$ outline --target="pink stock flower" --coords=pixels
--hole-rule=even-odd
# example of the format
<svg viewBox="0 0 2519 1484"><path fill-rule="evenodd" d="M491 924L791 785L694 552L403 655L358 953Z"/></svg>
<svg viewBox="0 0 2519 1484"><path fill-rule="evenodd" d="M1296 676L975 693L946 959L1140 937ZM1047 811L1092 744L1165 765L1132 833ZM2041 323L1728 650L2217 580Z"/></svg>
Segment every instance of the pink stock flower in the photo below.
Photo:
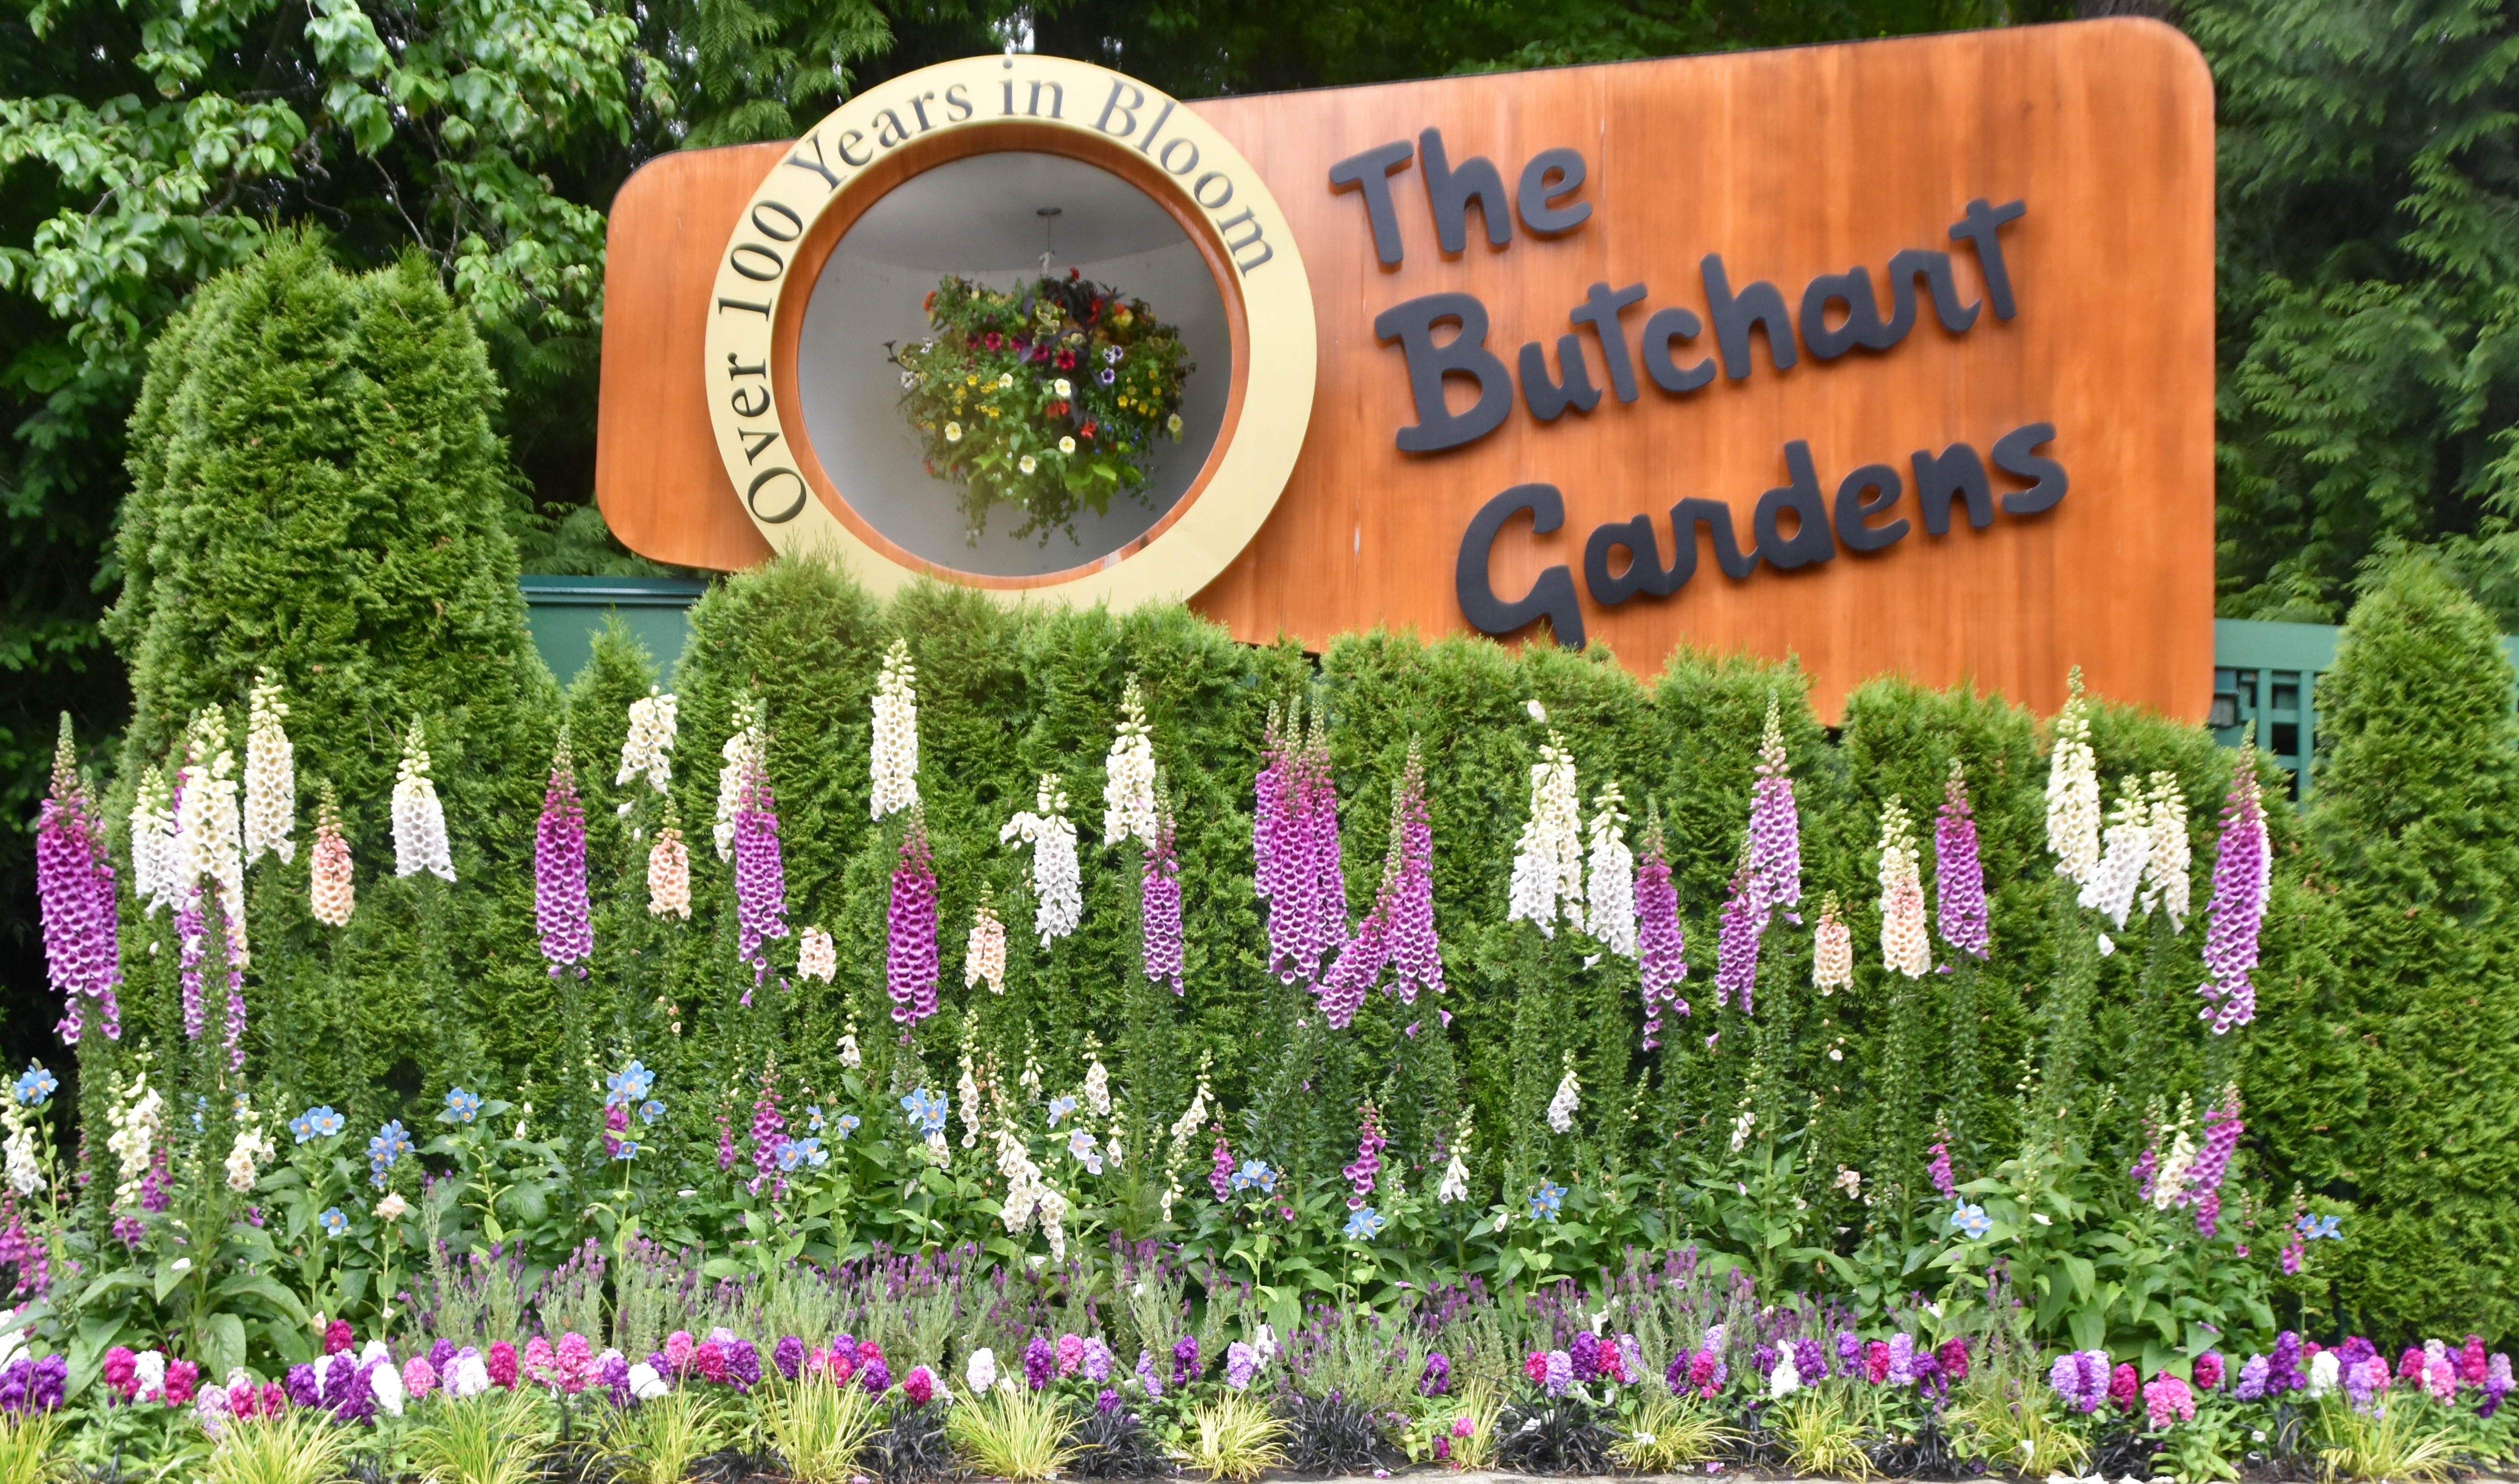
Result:
<svg viewBox="0 0 2519 1484"><path fill-rule="evenodd" d="M437 1388L438 1375L424 1356L415 1355L403 1366L401 1374L406 1392L415 1400L424 1398ZM251 1415L235 1407L232 1387L232 1410L239 1411L240 1415Z"/></svg>
<svg viewBox="0 0 2519 1484"><path fill-rule="evenodd" d="M542 1385L550 1385L554 1381L555 1360L553 1349L548 1339L536 1334L528 1340L522 1355L521 1375L527 1379Z"/></svg>
<svg viewBox="0 0 2519 1484"><path fill-rule="evenodd" d="M594 1369L594 1354L590 1343L584 1335L571 1331L564 1333L555 1348L553 1360L554 1380L559 1390L568 1395L576 1395L586 1388Z"/></svg>
<svg viewBox="0 0 2519 1484"><path fill-rule="evenodd" d="M668 1336L663 1351L669 1369L678 1375L687 1372L692 1364L695 1351L693 1336L686 1331L675 1331Z"/></svg>
<svg viewBox="0 0 2519 1484"><path fill-rule="evenodd" d="M2194 1400L2186 1381L2172 1375L2161 1374L2142 1389L2151 1430L2157 1432L2179 1421L2191 1420L2195 1414Z"/></svg>

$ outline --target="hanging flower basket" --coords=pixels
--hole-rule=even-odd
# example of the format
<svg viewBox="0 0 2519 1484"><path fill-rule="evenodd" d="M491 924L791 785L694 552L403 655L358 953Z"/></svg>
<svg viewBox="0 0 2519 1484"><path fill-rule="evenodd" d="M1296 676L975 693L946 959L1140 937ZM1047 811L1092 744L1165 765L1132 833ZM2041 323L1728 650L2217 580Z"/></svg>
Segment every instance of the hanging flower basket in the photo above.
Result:
<svg viewBox="0 0 2519 1484"><path fill-rule="evenodd" d="M1103 514L1117 493L1143 499L1147 465L1157 437L1179 440L1181 388L1190 370L1176 328L1156 319L1144 301L1127 299L1071 270L1065 279L1044 277L1014 290L999 290L956 277L946 278L924 302L932 332L926 340L894 350L903 384L902 412L920 438L929 474L957 485L969 539L976 541L994 504L1003 503L1022 513L1018 538L1071 529L1080 508Z"/></svg>

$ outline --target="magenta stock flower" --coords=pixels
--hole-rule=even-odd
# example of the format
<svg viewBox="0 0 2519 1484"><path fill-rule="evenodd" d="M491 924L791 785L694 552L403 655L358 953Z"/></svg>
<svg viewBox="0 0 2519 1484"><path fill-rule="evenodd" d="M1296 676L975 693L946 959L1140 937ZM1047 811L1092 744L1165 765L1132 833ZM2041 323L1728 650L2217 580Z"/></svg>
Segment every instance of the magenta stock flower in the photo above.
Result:
<svg viewBox="0 0 2519 1484"><path fill-rule="evenodd" d="M1143 972L1150 981L1168 983L1177 997L1184 992L1183 968L1182 902L1174 822L1169 807L1160 808L1155 838L1144 850L1141 873L1141 960Z"/></svg>
<svg viewBox="0 0 2519 1484"><path fill-rule="evenodd" d="M783 870L773 796L763 759L756 753L746 758L733 830L733 850L737 895L738 958L754 966L756 985L763 982L769 967L761 948L764 940L788 937Z"/></svg>
<svg viewBox="0 0 2519 1484"><path fill-rule="evenodd" d="M1984 880L1976 830L1961 764L1954 758L1950 767L1945 801L1939 812L1935 832L1936 883L1939 936L1954 948L1979 959L1987 958L1990 942Z"/></svg>
<svg viewBox="0 0 2519 1484"><path fill-rule="evenodd" d="M572 965L582 979L593 950L587 872L585 816L576 789L567 739L564 730L556 746L535 842L536 918L543 951L553 978Z"/></svg>
<svg viewBox="0 0 2519 1484"><path fill-rule="evenodd" d="M37 888L48 973L53 988L65 997L65 1014L57 1028L66 1044L77 1044L82 1031L81 996L102 1000L103 1028L109 1039L118 1040L119 1028L115 990L120 982L114 874L107 859L102 827L78 778L67 713L63 715L49 794L41 808L36 845Z"/></svg>
<svg viewBox="0 0 2519 1484"><path fill-rule="evenodd" d="M2198 1018L2209 1020L2217 1036L2254 1020L2255 994L2249 976L2259 961L2259 932L2267 909L2270 875L2270 846L2252 755L2242 756L2223 811L2203 960L2212 981L2197 990L2207 1003Z"/></svg>
<svg viewBox="0 0 2519 1484"><path fill-rule="evenodd" d="M1684 936L1677 917L1675 890L1657 807L1649 813L1647 827L1640 843L1634 886L1641 989L1645 1008L1644 1050L1657 1048L1664 1004L1683 1018L1691 1013L1685 1001L1678 998L1678 986L1688 974Z"/></svg>
<svg viewBox="0 0 2519 1484"><path fill-rule="evenodd" d="M894 1021L907 1028L938 1012L938 890L922 807L913 805L892 876L887 921L887 980Z"/></svg>

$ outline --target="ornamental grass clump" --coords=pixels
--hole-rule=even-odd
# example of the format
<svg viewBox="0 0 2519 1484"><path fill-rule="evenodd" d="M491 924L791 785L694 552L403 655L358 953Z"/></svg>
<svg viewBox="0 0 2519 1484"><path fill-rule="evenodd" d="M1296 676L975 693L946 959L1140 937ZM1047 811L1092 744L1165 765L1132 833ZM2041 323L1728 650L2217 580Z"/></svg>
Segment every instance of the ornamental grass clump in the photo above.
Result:
<svg viewBox="0 0 2519 1484"><path fill-rule="evenodd" d="M979 1472L1022 1484L1034 1484L1057 1474L1073 1458L1077 1446L1069 1440L1053 1395L1003 1376L993 1389L965 1399L948 1415L946 1434L964 1459Z"/></svg>
<svg viewBox="0 0 2519 1484"><path fill-rule="evenodd" d="M883 1426L880 1402L862 1386L845 1383L826 1367L804 1372L793 1379L782 1379L768 1391L762 1421L775 1451L797 1484L842 1484L861 1473L861 1459Z"/></svg>
<svg viewBox="0 0 2519 1484"><path fill-rule="evenodd" d="M310 1408L227 1425L203 1465L208 1484L331 1484L342 1475L358 1434L333 1424L329 1417Z"/></svg>
<svg viewBox="0 0 2519 1484"><path fill-rule="evenodd" d="M1002 291L959 277L947 277L923 302L931 332L918 342L895 346L892 359L901 367L903 415L919 437L928 473L961 487L960 506L969 538L976 544L994 505L1003 502L1022 516L1016 539L1069 530L1082 510L1105 513L1116 494L1142 496L1158 439L1180 440L1182 385L1192 370L1175 327L1157 319L1147 304L1086 280L1073 268L1064 280L1047 276Z"/></svg>
<svg viewBox="0 0 2519 1484"><path fill-rule="evenodd" d="M1246 1484L1269 1468L1286 1465L1286 1424L1270 1411L1266 1401L1249 1392L1228 1391L1194 1407L1184 1460L1190 1466L1220 1480Z"/></svg>
<svg viewBox="0 0 2519 1484"><path fill-rule="evenodd" d="M538 1475L540 1458L553 1437L550 1412L529 1392L494 1390L461 1398L451 1395L425 1410L408 1444L413 1462L424 1484L526 1484Z"/></svg>

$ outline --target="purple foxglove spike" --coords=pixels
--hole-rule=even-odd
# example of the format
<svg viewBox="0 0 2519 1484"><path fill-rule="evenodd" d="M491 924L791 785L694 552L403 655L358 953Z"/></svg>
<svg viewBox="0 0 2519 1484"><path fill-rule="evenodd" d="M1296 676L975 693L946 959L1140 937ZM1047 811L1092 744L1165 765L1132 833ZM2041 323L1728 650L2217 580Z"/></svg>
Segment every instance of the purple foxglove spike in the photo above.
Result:
<svg viewBox="0 0 2519 1484"><path fill-rule="evenodd" d="M582 978L592 953L591 914L587 875L585 816L575 784L567 741L564 731L555 751L535 841L536 916L542 951L554 978L573 965Z"/></svg>
<svg viewBox="0 0 2519 1484"><path fill-rule="evenodd" d="M755 984L761 983L769 964L761 949L765 939L788 937L783 872L773 796L763 760L758 755L747 761L734 824L734 858L737 897L738 958L755 968Z"/></svg>
<svg viewBox="0 0 2519 1484"><path fill-rule="evenodd" d="M937 1013L939 973L938 927L938 889L922 806L912 805L910 821L902 841L898 863L892 875L887 926L887 980L894 1021L910 1027Z"/></svg>
<svg viewBox="0 0 2519 1484"><path fill-rule="evenodd" d="M2212 980L2197 990L2207 1003L2198 1018L2209 1020L2217 1036L2254 1020L2255 992L2249 976L2259 962L2259 935L2267 907L2270 880L2270 844L2251 753L2243 754L2224 809L2218 846L2203 960Z"/></svg>
<svg viewBox="0 0 2519 1484"><path fill-rule="evenodd" d="M1976 829L1961 764L1955 758L1950 766L1945 799L1935 826L1936 885L1940 937L1955 948L1979 959L1987 958L1990 948L1987 903Z"/></svg>

